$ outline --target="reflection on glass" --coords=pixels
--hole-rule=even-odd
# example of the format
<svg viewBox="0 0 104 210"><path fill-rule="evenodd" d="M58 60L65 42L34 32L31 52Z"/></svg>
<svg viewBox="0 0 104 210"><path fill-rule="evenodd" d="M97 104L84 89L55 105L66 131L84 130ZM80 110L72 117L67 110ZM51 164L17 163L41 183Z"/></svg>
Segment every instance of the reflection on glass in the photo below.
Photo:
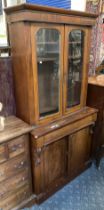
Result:
<svg viewBox="0 0 104 210"><path fill-rule="evenodd" d="M72 30L69 35L69 46L68 68L67 88L67 108L70 108L79 104L80 104L81 90L82 77L83 61L83 56L84 38L84 32L80 30Z"/></svg>
<svg viewBox="0 0 104 210"><path fill-rule="evenodd" d="M59 111L59 70L60 72L59 65L59 56L60 48L59 50L60 35L58 30L54 29L43 29L43 28L39 30L36 35L37 51L37 55L38 75L38 79L39 99L39 109L40 117L43 117L51 114L56 113Z"/></svg>

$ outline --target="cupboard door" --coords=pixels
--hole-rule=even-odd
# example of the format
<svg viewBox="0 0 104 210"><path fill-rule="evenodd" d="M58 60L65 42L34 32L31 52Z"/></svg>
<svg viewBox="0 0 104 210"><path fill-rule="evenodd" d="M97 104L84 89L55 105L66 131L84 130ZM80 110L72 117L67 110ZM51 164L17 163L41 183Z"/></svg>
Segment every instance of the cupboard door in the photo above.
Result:
<svg viewBox="0 0 104 210"><path fill-rule="evenodd" d="M72 178L77 175L81 172L86 168L88 163L89 163L91 150L91 136L90 131L88 126L87 128L85 128L77 132L70 136L69 137L69 144L68 148L69 146L68 155L68 173L71 178Z"/></svg>
<svg viewBox="0 0 104 210"><path fill-rule="evenodd" d="M53 143L43 146L42 145L42 139L36 141L33 137L32 140L32 167L33 175L34 191L36 195L40 195L44 194L44 193L56 188L64 178L66 174L66 157L67 143L66 138L63 138ZM42 147L42 148L40 147L41 145Z"/></svg>
<svg viewBox="0 0 104 210"><path fill-rule="evenodd" d="M63 45L64 27L59 26L50 26L43 24L40 25L32 27L32 43L33 65L34 75L35 91L34 89L36 99L35 102L36 108L35 106L36 112L36 118L41 122L55 118L61 115L62 115L62 87L63 65Z"/></svg>
<svg viewBox="0 0 104 210"><path fill-rule="evenodd" d="M88 52L88 48L89 44L88 43L89 33L88 29L85 29L81 27L65 27L65 48L64 65L65 65L64 70L65 68L64 75L64 113L73 112L79 109L85 105L86 98L87 80L87 76Z"/></svg>
<svg viewBox="0 0 104 210"><path fill-rule="evenodd" d="M44 170L45 174L45 188L49 188L56 185L57 186L61 179L65 177L66 171L66 151L67 147L66 149L67 144L66 137L65 137L61 139L60 140L46 146L48 147L45 148L44 155L44 160L45 172Z"/></svg>

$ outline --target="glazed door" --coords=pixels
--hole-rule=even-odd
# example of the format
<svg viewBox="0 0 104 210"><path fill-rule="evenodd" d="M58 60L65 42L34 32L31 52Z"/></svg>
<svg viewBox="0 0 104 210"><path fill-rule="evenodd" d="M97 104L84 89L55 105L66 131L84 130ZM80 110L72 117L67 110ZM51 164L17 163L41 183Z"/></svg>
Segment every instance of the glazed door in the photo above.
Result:
<svg viewBox="0 0 104 210"><path fill-rule="evenodd" d="M91 139L90 128L88 127L85 128L69 136L68 149L68 173L70 177L71 178L72 178L76 176L82 172L87 166L89 163L90 158L91 154Z"/></svg>
<svg viewBox="0 0 104 210"><path fill-rule="evenodd" d="M64 34L64 27L62 26L49 25L45 24L39 26L39 24L36 26L32 26L32 59L33 63L34 81L35 104L36 116L36 120L41 123L41 122L48 121L52 120L62 115L62 88L63 66L63 46L64 42L63 38Z"/></svg>
<svg viewBox="0 0 104 210"><path fill-rule="evenodd" d="M65 114L76 111L77 110L84 106L86 102L87 80L88 54L88 49L89 45L88 40L88 29L85 29L81 27L67 27L66 25L65 30L65 48L64 53L65 51L64 58L64 84L63 89L64 89L63 93L64 99L64 112Z"/></svg>

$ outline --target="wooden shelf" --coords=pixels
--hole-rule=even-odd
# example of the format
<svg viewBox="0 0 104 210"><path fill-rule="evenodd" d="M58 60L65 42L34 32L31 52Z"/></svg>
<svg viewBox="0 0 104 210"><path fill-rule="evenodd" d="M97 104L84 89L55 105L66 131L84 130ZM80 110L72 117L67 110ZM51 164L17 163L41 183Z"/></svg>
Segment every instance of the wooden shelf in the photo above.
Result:
<svg viewBox="0 0 104 210"><path fill-rule="evenodd" d="M81 44L83 42L78 41L80 42L74 41L70 42L67 43L71 44Z"/></svg>
<svg viewBox="0 0 104 210"><path fill-rule="evenodd" d="M69 56L68 59L70 59L77 60L83 58L80 56L74 56L76 57L72 56Z"/></svg>
<svg viewBox="0 0 104 210"><path fill-rule="evenodd" d="M53 42L49 41L51 42L37 42L37 45L46 44L55 44L53 45L57 44L55 45L59 44L58 40L57 42Z"/></svg>
<svg viewBox="0 0 104 210"><path fill-rule="evenodd" d="M53 61L57 59L58 58L38 58L38 62L42 62Z"/></svg>

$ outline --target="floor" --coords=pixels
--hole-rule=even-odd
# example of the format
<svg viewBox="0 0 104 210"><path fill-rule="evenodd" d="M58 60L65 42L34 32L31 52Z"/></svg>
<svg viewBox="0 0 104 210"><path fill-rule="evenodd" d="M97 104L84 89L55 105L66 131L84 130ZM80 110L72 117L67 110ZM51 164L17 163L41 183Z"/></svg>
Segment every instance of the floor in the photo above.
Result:
<svg viewBox="0 0 104 210"><path fill-rule="evenodd" d="M42 204L39 206L36 205L31 208L27 208L24 210L104 210L104 159L102 159L100 164L100 168L98 171L93 163L92 167L86 171L81 175L69 184L67 185Z"/></svg>

